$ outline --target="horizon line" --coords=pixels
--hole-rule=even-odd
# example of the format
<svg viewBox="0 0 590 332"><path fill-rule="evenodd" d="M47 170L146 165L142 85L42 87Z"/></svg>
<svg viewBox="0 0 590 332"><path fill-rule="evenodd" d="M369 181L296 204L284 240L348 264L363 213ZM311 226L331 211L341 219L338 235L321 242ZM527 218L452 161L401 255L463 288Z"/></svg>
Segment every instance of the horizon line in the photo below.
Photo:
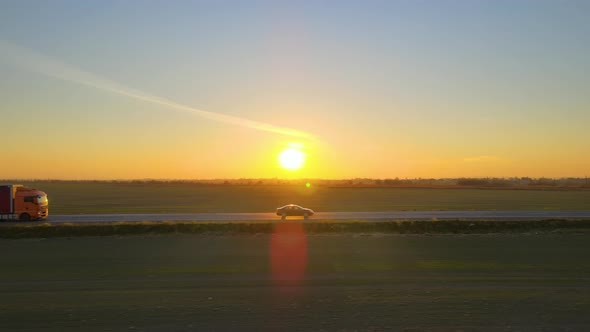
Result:
<svg viewBox="0 0 590 332"><path fill-rule="evenodd" d="M293 178L265 177L239 177L217 178L122 178L94 179L90 178L84 179L48 178L8 178L0 179L0 181L57 181L82 182L86 181L101 182L113 182L117 181L126 182L137 181L172 182L170 181L185 182L210 181L235 181L254 180L309 181L309 180L334 181L367 180L365 181L386 180L403 181L407 180L416 181L428 181L457 180L464 179L491 180L498 179L502 180L529 179L533 180L537 179L560 180L569 179L588 180L590 176L566 176L556 177L542 176L538 177L526 176L510 176L496 177L492 176L470 177L459 176L459 177L369 177L354 177L332 178L311 177Z"/></svg>

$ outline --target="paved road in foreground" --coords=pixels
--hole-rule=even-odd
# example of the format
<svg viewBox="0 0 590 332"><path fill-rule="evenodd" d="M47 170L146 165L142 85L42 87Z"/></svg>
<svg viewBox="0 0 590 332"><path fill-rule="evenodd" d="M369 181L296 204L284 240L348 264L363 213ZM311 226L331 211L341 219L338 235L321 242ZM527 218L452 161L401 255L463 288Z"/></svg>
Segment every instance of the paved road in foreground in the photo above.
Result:
<svg viewBox="0 0 590 332"><path fill-rule="evenodd" d="M434 218L442 220L456 219L477 220L532 220L555 219L590 219L590 210L579 210L575 211L400 211L378 212L319 212L309 220L369 220L376 221L399 220L430 220ZM193 213L191 214L92 214L70 215L50 215L47 221L52 223L69 222L114 222L123 221L130 222L153 221L218 221L223 222L238 221L270 221L280 219L273 213Z"/></svg>

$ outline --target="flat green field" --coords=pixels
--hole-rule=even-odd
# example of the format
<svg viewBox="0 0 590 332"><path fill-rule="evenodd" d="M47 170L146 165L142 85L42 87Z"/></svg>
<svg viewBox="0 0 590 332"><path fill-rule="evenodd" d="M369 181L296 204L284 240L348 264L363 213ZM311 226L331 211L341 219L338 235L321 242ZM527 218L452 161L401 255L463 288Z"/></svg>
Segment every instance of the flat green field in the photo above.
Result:
<svg viewBox="0 0 590 332"><path fill-rule="evenodd" d="M300 204L318 211L383 211L406 210L580 210L590 209L590 191L465 189L366 188L313 186L309 187L290 185L207 185L191 183L134 183L88 182L26 182L22 184L44 190L50 197L50 214L145 213L253 212L271 212L277 207L290 203Z"/></svg>
<svg viewBox="0 0 590 332"><path fill-rule="evenodd" d="M328 235L307 235L294 229L282 233L279 223L272 234L231 236L183 235L9 240L0 240L0 290L0 331L348 331L590 331L590 243L585 234L415 235L352 234Z"/></svg>

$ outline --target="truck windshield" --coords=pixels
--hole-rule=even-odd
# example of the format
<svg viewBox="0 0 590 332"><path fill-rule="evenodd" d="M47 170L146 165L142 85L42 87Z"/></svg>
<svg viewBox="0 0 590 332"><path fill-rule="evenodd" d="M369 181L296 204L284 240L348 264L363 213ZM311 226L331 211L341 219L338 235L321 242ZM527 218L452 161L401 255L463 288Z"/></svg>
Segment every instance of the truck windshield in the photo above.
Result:
<svg viewBox="0 0 590 332"><path fill-rule="evenodd" d="M40 205L44 205L48 204L48 200L46 195L38 195L37 198L37 203Z"/></svg>

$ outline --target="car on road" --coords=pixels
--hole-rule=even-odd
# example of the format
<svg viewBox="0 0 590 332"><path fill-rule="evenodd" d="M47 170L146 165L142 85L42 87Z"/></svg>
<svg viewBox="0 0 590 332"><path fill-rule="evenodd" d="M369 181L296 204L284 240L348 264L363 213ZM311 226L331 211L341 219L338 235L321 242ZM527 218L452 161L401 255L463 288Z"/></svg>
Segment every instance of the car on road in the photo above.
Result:
<svg viewBox="0 0 590 332"><path fill-rule="evenodd" d="M298 205L293 204L289 204L284 206L276 209L276 214L279 216L283 219L288 216L302 216L306 219L314 214L314 211L311 209L302 207Z"/></svg>

